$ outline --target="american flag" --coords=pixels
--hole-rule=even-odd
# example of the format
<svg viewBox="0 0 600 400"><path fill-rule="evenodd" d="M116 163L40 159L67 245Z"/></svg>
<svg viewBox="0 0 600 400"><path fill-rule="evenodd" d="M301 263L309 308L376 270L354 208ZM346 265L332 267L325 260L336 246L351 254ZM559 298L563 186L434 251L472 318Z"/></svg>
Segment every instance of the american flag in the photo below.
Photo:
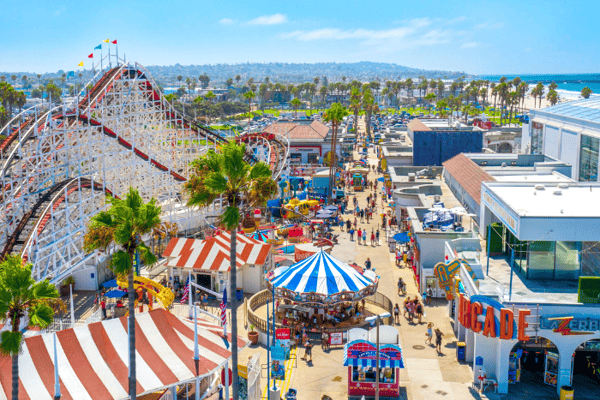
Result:
<svg viewBox="0 0 600 400"><path fill-rule="evenodd" d="M227 290L225 289L224 288L222 302L220 303L221 317L221 321L223 326L225 326L227 322L226 310L227 306Z"/></svg>
<svg viewBox="0 0 600 400"><path fill-rule="evenodd" d="M181 298L181 303L185 303L188 299L190 287L189 283L190 279L190 277L188 276L185 287L184 288L183 294Z"/></svg>

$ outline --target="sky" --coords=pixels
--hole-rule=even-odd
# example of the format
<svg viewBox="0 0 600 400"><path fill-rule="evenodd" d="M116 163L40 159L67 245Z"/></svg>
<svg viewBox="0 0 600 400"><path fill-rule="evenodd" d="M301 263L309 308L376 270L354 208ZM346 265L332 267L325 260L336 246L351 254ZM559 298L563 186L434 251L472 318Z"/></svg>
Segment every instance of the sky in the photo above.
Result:
<svg viewBox="0 0 600 400"><path fill-rule="evenodd" d="M237 1L125 0L114 1L30 0L23 2L3 0L0 4L0 71L41 73L76 69L79 62L84 61L87 68L91 66L87 57L103 39L118 40L119 54L125 53L128 61L136 61L144 65L174 65L257 62L352 62L365 61L388 62L415 68L460 71L473 74L588 73L600 72L600 31L597 27L600 1L535 0L471 1L440 0L410 1L371 0L367 1Z"/></svg>

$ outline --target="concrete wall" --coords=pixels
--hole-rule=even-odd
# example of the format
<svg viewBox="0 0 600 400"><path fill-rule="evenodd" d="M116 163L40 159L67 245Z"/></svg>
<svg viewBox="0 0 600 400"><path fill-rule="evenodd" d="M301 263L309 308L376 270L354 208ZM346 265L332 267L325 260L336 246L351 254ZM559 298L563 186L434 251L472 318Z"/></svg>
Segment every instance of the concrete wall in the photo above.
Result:
<svg viewBox="0 0 600 400"><path fill-rule="evenodd" d="M97 270L95 266L84 269L78 271L72 274L72 275L75 280L75 286L76 290L88 290L93 291L98 290L98 279Z"/></svg>
<svg viewBox="0 0 600 400"><path fill-rule="evenodd" d="M470 195L445 168L443 175L446 183L459 202L466 208L468 212L473 213L478 215L474 218L479 226L479 222L480 206L478 202Z"/></svg>

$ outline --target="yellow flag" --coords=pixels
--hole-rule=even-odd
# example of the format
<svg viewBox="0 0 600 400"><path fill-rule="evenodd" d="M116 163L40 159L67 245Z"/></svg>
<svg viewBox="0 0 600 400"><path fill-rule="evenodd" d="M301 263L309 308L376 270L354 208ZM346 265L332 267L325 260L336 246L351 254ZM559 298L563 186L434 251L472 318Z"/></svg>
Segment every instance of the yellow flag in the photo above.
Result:
<svg viewBox="0 0 600 400"><path fill-rule="evenodd" d="M109 39L107 39L103 41L106 43L109 43Z"/></svg>
<svg viewBox="0 0 600 400"><path fill-rule="evenodd" d="M78 66L83 67L84 66L84 62L83 61L79 63Z"/></svg>

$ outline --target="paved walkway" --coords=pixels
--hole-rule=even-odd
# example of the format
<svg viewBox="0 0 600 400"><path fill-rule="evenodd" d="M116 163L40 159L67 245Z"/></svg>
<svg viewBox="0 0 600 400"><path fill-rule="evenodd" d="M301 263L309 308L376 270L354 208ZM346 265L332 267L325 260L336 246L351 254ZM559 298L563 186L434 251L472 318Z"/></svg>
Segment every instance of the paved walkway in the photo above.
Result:
<svg viewBox="0 0 600 400"><path fill-rule="evenodd" d="M401 386L401 399L414 400L434 400L438 399L451 400L476 399L487 398L471 388L472 374L470 366L456 361L456 340L454 336L450 318L447 317L447 303L444 299L435 300L425 307L425 315L421 322L410 322L401 316L398 325L406 368L400 372ZM329 351L322 351L319 345L313 349L313 364L298 360L298 368L292 371L290 387L298 389L298 400L320 400L324 394L335 400L348 399L347 387L348 379L347 368L342 366L343 348L333 348ZM404 298L397 295L397 278L402 277L407 284L407 296L413 298L418 295L411 268L396 268L394 256L385 244L385 231L380 231L382 244L374 246L368 245L359 245L357 241L350 241L349 234L335 227L335 233L339 233L339 244L333 248L331 255L345 262L355 262L363 266L368 256L372 260L372 265L380 279L378 290L401 307ZM426 324L431 321L445 334L442 352L438 353L432 345L425 344ZM378 215L382 212L379 192L378 195L377 210L373 213L378 216L371 221L357 224L363 229L367 229L370 244L370 231L381 228L381 219ZM262 353L261 363L266 363L266 351L261 348L246 348L239 360L245 360L247 356L257 351ZM368 190L349 194L356 195L360 208L366 207L366 196L372 192ZM377 164L376 155L370 150L368 158L370 164ZM381 176L371 172L367 178L372 181ZM359 131L364 133L364 123L361 119L359 123ZM343 219L354 218L352 214L346 214ZM244 331L240 329L242 336Z"/></svg>

